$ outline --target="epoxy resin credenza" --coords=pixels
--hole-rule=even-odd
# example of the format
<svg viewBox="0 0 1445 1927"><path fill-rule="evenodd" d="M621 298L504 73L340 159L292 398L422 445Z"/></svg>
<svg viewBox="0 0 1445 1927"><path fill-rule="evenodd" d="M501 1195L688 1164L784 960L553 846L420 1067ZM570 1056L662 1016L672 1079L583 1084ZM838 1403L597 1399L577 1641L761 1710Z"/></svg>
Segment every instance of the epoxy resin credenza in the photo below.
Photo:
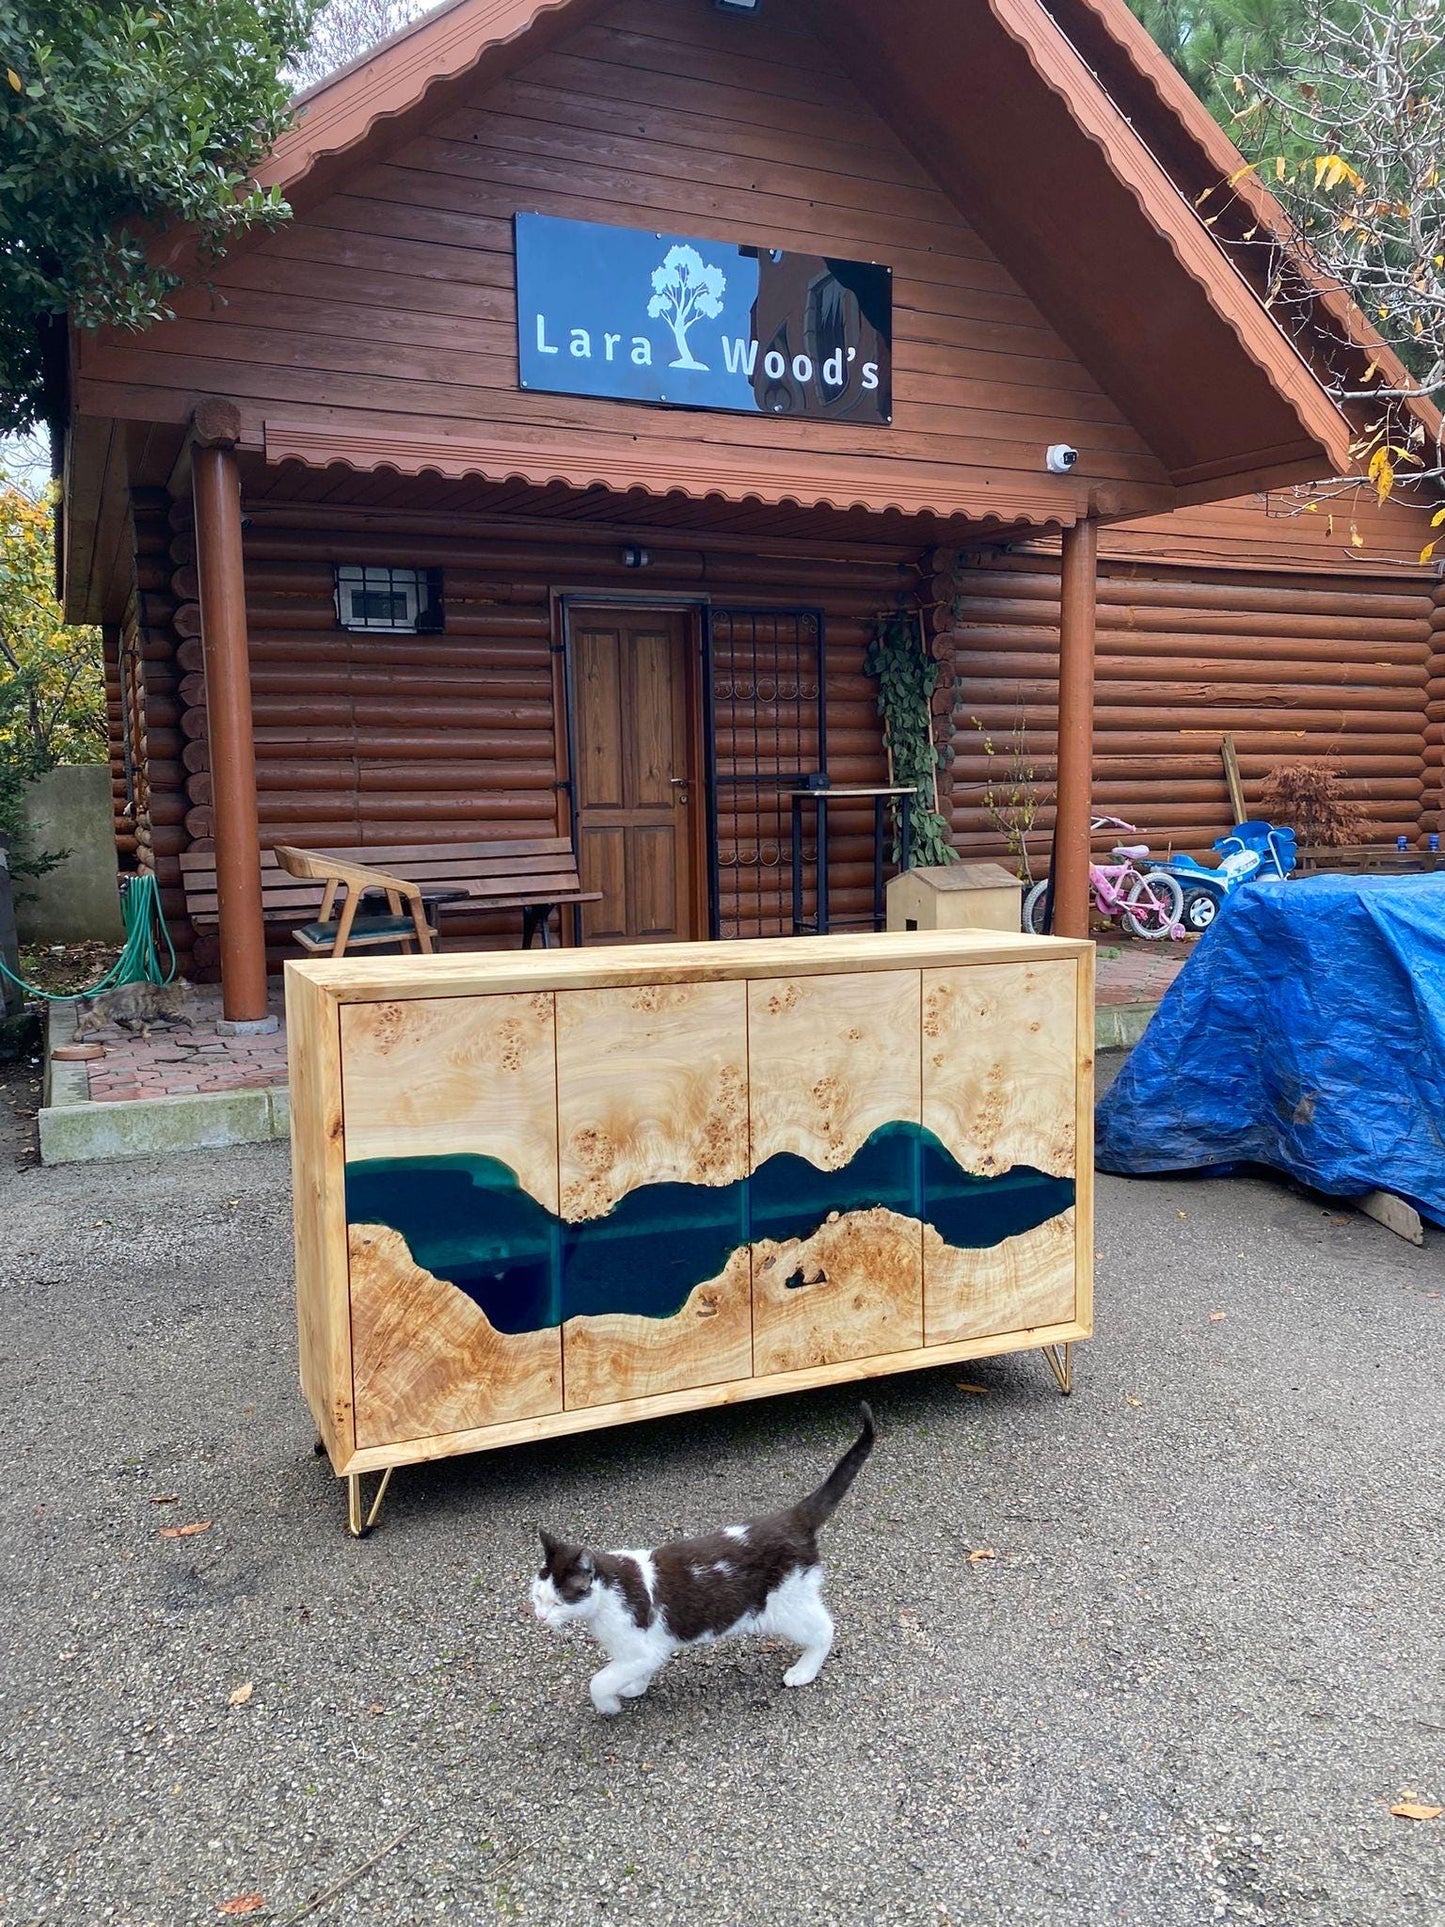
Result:
<svg viewBox="0 0 1445 1927"><path fill-rule="evenodd" d="M1091 1332L1093 951L1085 942L961 931L287 964L301 1382L336 1473L364 1471L685 1410L1029 1347L1065 1347Z"/></svg>

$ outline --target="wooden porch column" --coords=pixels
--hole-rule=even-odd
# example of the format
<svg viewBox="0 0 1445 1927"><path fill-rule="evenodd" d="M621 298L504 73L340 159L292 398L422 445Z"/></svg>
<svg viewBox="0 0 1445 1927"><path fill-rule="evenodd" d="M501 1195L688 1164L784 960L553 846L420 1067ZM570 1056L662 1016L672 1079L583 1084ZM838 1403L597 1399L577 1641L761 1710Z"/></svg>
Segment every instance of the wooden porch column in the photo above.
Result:
<svg viewBox="0 0 1445 1927"><path fill-rule="evenodd" d="M1060 644L1057 805L1053 902L1053 931L1060 936L1082 938L1088 935L1090 901L1088 879L1091 844L1090 836L1098 537L1096 520L1088 516L1064 531L1061 564Z"/></svg>
<svg viewBox="0 0 1445 1927"><path fill-rule="evenodd" d="M243 561L239 470L235 453L240 418L231 403L199 404L194 414L191 471L212 783L224 1021L248 1028L268 1024L267 987L251 693Z"/></svg>

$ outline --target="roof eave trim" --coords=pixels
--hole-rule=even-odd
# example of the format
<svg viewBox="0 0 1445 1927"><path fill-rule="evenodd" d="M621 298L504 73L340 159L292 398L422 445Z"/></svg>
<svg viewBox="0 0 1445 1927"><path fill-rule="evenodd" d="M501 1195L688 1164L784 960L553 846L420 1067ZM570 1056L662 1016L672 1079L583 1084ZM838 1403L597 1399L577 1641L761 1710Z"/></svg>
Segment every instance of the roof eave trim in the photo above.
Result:
<svg viewBox="0 0 1445 1927"><path fill-rule="evenodd" d="M379 121L395 118L419 104L433 87L466 73L490 48L507 44L525 34L544 15L561 11L573 0L454 0L378 45L367 54L296 98L294 122L256 171L255 179L260 186L290 192L321 159L343 153L363 142Z"/></svg>
<svg viewBox="0 0 1445 1927"><path fill-rule="evenodd" d="M783 505L960 518L990 526L1022 525L1062 530L1088 513L1088 501L1070 486L1023 488L1008 483L993 493L985 476L919 474L919 463L869 460L833 463L826 486L819 485L815 463L795 464L786 451L735 451L716 444L637 445L634 437L610 438L577 434L558 440L513 441L481 432L466 437L355 428L268 420L264 426L267 464L296 461L313 468L343 466L358 472L388 470L404 476L431 473L446 478L605 488L612 492Z"/></svg>
<svg viewBox="0 0 1445 1927"><path fill-rule="evenodd" d="M1127 121L1057 23L1035 0L986 0L999 25L1020 45L1041 81L1060 98L1083 134L1098 147L1113 175L1137 202L1142 214L1168 242L1172 252L1249 356L1293 409L1307 435L1336 470L1348 465L1351 435L1347 419Z"/></svg>
<svg viewBox="0 0 1445 1927"><path fill-rule="evenodd" d="M1251 218L1267 229L1281 247L1290 247L1290 222L1281 204L1122 0L1078 0L1096 19L1143 81L1151 88L1164 111L1178 120L1210 166L1217 168L1221 185L1228 182L1234 195L1250 209ZM1351 344L1377 361L1392 387L1409 387L1410 373L1342 283L1322 277L1291 248L1296 270ZM1428 397L1406 397L1406 404L1432 435L1445 430L1440 411Z"/></svg>

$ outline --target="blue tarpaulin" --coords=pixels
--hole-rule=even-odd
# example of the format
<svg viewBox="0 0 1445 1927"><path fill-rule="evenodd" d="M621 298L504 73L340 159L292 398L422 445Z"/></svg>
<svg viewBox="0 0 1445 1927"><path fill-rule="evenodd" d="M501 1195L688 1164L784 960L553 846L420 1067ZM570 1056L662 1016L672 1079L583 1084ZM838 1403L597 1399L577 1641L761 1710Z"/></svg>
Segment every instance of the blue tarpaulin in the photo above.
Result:
<svg viewBox="0 0 1445 1927"><path fill-rule="evenodd" d="M1127 1175L1215 1168L1251 1161L1281 1170L1327 1194L1348 1198L1378 1188L1405 1198L1436 1223L1445 1224L1445 874L1394 878L1329 877L1250 883L1228 899L1098 1108L1098 1167Z"/></svg>

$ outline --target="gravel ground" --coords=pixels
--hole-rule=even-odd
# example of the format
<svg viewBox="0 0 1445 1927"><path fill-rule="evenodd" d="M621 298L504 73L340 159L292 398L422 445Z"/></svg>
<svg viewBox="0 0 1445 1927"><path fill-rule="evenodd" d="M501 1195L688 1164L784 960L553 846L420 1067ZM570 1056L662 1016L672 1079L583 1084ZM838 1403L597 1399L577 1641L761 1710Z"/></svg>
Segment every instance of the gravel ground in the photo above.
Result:
<svg viewBox="0 0 1445 1927"><path fill-rule="evenodd" d="M643 1702L604 1722L586 1701L590 1651L535 1628L523 1604L538 1519L601 1544L634 1544L747 1516L812 1484L852 1433L855 1399L845 1388L398 1474L377 1536L355 1545L293 1381L286 1156L267 1146L171 1162L0 1170L3 1404L11 1446L0 1531L0 1927L185 1924L235 1918L394 1927L426 1922L852 1923L1179 1927L1220 1920L1302 1927L1414 1927L1445 1922L1445 1823L1389 1817L1400 1798L1445 1805L1445 1400L1445 1233L1412 1250L1380 1228L1268 1180L1100 1183L1098 1338L1078 1354L1076 1396L1060 1400L1041 1360L1021 1356L879 1382L880 1449L829 1533L838 1648L816 1687L783 1692L784 1654L755 1643L677 1659ZM158 1528L200 1521L207 1532L164 1540Z"/></svg>

